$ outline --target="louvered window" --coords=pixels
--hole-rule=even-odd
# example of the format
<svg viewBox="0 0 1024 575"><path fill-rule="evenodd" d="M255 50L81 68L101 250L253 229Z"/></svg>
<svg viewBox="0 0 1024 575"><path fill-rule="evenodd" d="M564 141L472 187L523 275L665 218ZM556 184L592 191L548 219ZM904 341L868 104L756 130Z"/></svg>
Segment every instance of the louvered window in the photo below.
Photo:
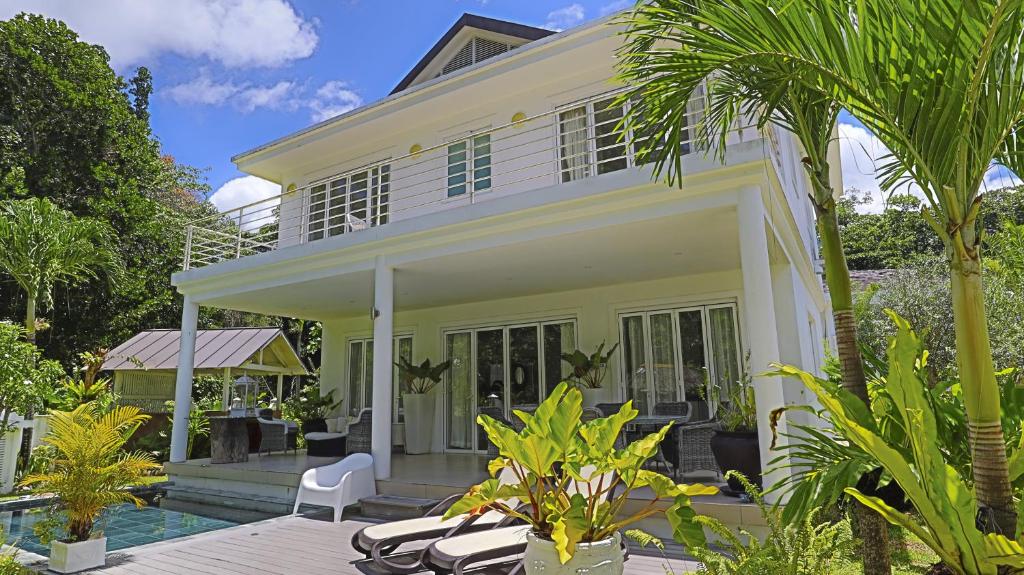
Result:
<svg viewBox="0 0 1024 575"><path fill-rule="evenodd" d="M451 144L447 147L448 161L448 197L460 196L468 192L481 192L491 188L491 157L490 134L484 134Z"/></svg>
<svg viewBox="0 0 1024 575"><path fill-rule="evenodd" d="M312 241L387 223L389 214L390 176L390 164L383 164L350 173L310 187L307 224L307 241Z"/></svg>
<svg viewBox="0 0 1024 575"><path fill-rule="evenodd" d="M443 67L440 75L447 74L509 51L515 47L507 43L478 37L474 37L467 42Z"/></svg>

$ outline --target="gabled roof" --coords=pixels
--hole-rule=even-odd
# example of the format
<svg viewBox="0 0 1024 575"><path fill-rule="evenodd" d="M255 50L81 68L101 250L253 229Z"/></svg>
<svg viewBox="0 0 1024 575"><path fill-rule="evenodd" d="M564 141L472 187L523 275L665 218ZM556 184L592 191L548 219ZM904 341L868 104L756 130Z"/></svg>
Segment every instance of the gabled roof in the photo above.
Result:
<svg viewBox="0 0 1024 575"><path fill-rule="evenodd" d="M269 372L289 374L306 374L302 363L280 328L230 328L230 329L197 330L194 370L219 370L225 368L240 368L256 372L262 365ZM102 370L120 371L131 370L177 370L180 341L180 330L144 330L108 352Z"/></svg>
<svg viewBox="0 0 1024 575"><path fill-rule="evenodd" d="M468 13L464 13L459 19L398 84L390 93L394 94L408 88L424 70L464 28L473 28L484 31L522 39L528 42L540 39L557 33L549 30L516 23L508 21L495 19Z"/></svg>

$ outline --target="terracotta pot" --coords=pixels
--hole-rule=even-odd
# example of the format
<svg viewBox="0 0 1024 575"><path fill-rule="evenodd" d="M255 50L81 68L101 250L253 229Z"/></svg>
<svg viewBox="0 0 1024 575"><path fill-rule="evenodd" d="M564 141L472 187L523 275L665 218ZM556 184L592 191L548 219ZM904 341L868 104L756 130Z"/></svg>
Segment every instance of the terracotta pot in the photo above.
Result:
<svg viewBox="0 0 1024 575"><path fill-rule="evenodd" d="M710 440L710 447L720 470L724 473L733 470L743 474L756 486L761 487L761 461L758 436L757 432L717 430ZM746 492L740 482L730 477L728 484L732 493L722 490L728 494L738 496Z"/></svg>
<svg viewBox="0 0 1024 575"><path fill-rule="evenodd" d="M51 542L51 551L48 563L49 570L59 573L73 573L105 565L106 537L101 537L78 542L70 543L58 541Z"/></svg>
<svg viewBox="0 0 1024 575"><path fill-rule="evenodd" d="M573 557L566 565L561 563L553 542L530 533L527 536L527 545L523 560L526 575L576 575L584 573L588 575L622 575L624 571L624 557L622 552L620 535L616 532L613 537L598 542L577 544Z"/></svg>

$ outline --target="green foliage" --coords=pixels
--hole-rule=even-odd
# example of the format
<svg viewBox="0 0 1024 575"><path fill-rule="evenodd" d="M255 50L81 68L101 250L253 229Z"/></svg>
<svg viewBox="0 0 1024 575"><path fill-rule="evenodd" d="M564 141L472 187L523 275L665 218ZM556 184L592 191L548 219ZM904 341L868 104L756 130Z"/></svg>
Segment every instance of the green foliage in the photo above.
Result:
<svg viewBox="0 0 1024 575"><path fill-rule="evenodd" d="M7 537L7 533L2 529L0 529L0 575L25 575L33 572L25 568L18 562L17 557L19 549L15 546L17 542L8 542Z"/></svg>
<svg viewBox="0 0 1024 575"><path fill-rule="evenodd" d="M801 520L788 523L783 521L779 509L766 505L759 490L740 474L730 472L742 482L745 489L758 507L767 524L768 532L763 542L756 536L744 530L737 534L719 520L708 517L698 517L696 521L718 536L721 541L722 552L704 547L694 549L690 552L703 565L696 571L700 575L744 575L754 573L765 575L815 575L833 572L853 546L850 524L845 520L830 524L818 521L819 512L814 510Z"/></svg>
<svg viewBox="0 0 1024 575"><path fill-rule="evenodd" d="M142 476L159 467L148 454L139 452L127 453L121 448L148 417L141 414L136 407L123 406L102 414L94 404L85 404L70 412L52 412L50 422L50 433L42 440L60 453L47 471L27 476L20 484L52 493L57 497L50 514L51 521L37 524L37 533L44 542L54 537L54 521L64 522L64 537L71 542L89 539L95 521L106 507L120 503L131 502L141 507L144 503L125 489L138 482Z"/></svg>
<svg viewBox="0 0 1024 575"><path fill-rule="evenodd" d="M55 387L65 376L63 369L56 361L42 359L41 351L34 345L24 340L24 329L7 322L0 322L0 411L0 431L9 430L11 413L25 414L43 409L45 399L51 396Z"/></svg>
<svg viewBox="0 0 1024 575"><path fill-rule="evenodd" d="M285 418L290 420L304 422L325 418L337 408L343 402L334 400L334 389L330 390L327 394L321 395L319 383L313 383L303 388L296 394L290 396L282 403L282 411Z"/></svg>
<svg viewBox="0 0 1024 575"><path fill-rule="evenodd" d="M984 534L975 526L977 503L973 491L953 467L946 462L943 453L935 439L940 432L919 361L924 354L921 342L905 320L893 315L898 331L888 347L888 371L886 386L893 408L890 415L905 432L901 434L885 431L858 398L829 382L792 367L782 367L778 374L798 378L815 394L840 442L845 442L866 454L900 485L917 513L912 516L901 512L880 498L865 494L854 487L846 487L844 491L894 524L909 530L936 553L947 566L957 573L995 575L1000 566L1024 568L1024 547L1012 539L994 533ZM904 443L893 442L898 436Z"/></svg>
<svg viewBox="0 0 1024 575"><path fill-rule="evenodd" d="M610 359L619 346L618 341L608 351L603 353L605 342L603 342L589 355L578 349L570 353L562 353L560 358L572 368L571 378L579 386L589 389L599 389L607 373Z"/></svg>
<svg viewBox="0 0 1024 575"><path fill-rule="evenodd" d="M718 488L699 485L675 484L670 478L645 469L644 464L655 455L672 424L619 450L614 447L624 425L639 414L629 401L617 414L582 423L582 392L563 381L532 414L516 410L515 414L525 425L520 433L485 414L476 418L501 455L488 465L492 478L474 487L447 511L446 518L467 512L477 514L492 509L527 522L538 536L553 540L563 565L571 558L578 543L603 540L628 525L657 514L664 514L672 528L676 539L692 547L704 543L704 532L694 520L695 513L690 506L691 496L716 494ZM653 504L638 511L625 511L624 507L632 491L649 486L655 499L670 499L673 503L666 509L658 509ZM496 477L502 470L511 470L517 483L502 482ZM512 498L524 504L522 508L510 502Z"/></svg>
<svg viewBox="0 0 1024 575"><path fill-rule="evenodd" d="M727 401L720 404L716 412L723 429L727 431L757 431L757 411L755 399L755 393L752 376L749 369L744 369L741 378L730 386L727 391ZM720 396L721 391L717 382L711 385L711 395L716 398ZM749 362L749 352L745 360L745 364Z"/></svg>
<svg viewBox="0 0 1024 575"><path fill-rule="evenodd" d="M452 364L450 360L433 366L429 358L424 360L420 365L416 365L404 358L400 358L395 364L399 370L399 376L403 387L408 393L419 394L428 393L441 381L444 375L450 368Z"/></svg>

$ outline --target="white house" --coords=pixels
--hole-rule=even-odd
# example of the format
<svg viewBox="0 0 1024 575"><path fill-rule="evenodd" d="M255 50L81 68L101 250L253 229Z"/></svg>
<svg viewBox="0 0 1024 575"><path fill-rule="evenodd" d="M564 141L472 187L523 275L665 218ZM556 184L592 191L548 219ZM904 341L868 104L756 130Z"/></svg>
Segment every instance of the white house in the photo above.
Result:
<svg viewBox="0 0 1024 575"><path fill-rule="evenodd" d="M465 14L386 98L234 156L239 170L279 183L282 195L193 224L183 267L172 283L185 295L172 461L184 461L184 430L198 308L208 306L323 321L322 388L336 389L347 415L374 405L372 448L378 479L391 475L392 446L401 442L403 424L391 361L400 353L418 361L452 359L455 365L438 394L432 451L449 455L486 449L473 419L485 403L511 407L535 404L566 374L559 353L621 342L602 390L590 403L632 400L646 413L657 403L696 397L705 376L726 387L745 369L759 375L774 361L819 370L829 329L829 310L818 269L814 219L797 143L785 132L738 125L721 162L688 144L681 147L685 175L679 188L656 181L616 130L624 110L615 104L615 52L622 42L621 29L604 19L561 33ZM806 399L799 383L756 376L762 460L769 460L768 412L783 404L802 404ZM701 101L694 99L690 121L696 126L702 116Z"/></svg>

